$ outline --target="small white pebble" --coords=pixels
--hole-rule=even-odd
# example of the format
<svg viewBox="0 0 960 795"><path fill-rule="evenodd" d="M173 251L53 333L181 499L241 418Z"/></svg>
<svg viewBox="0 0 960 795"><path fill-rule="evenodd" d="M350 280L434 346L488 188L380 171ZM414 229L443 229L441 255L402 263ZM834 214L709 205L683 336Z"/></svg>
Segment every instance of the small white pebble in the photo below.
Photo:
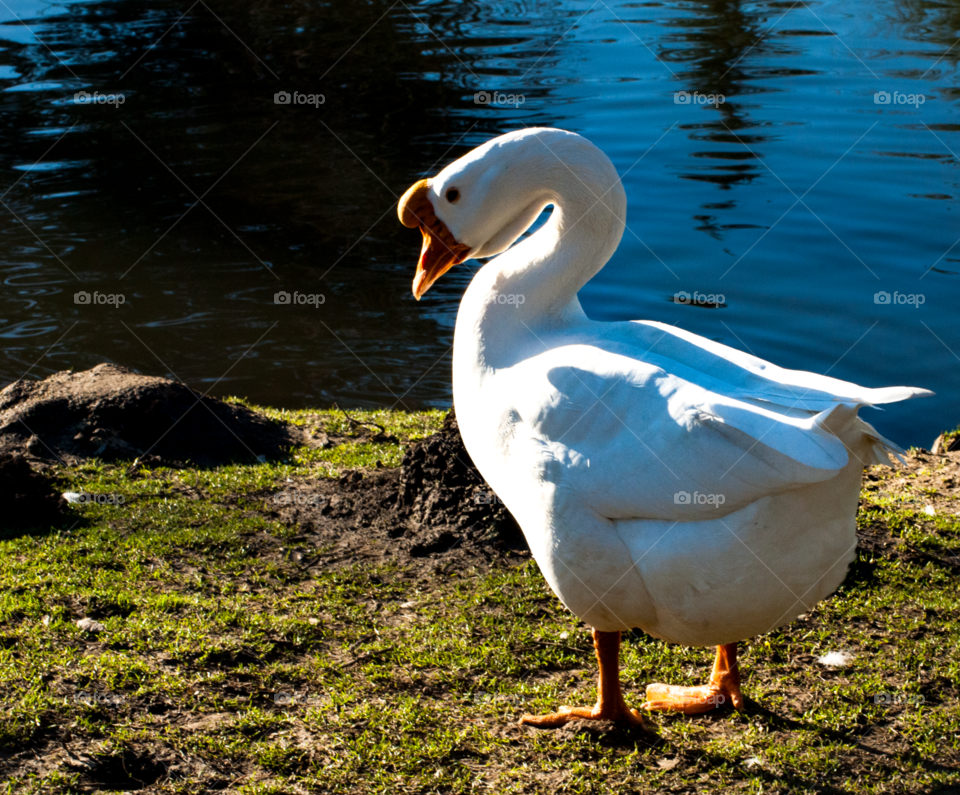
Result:
<svg viewBox="0 0 960 795"><path fill-rule="evenodd" d="M82 630L92 633L97 633L105 631L106 629L105 625L97 621L87 617L77 620L76 625Z"/></svg>
<svg viewBox="0 0 960 795"><path fill-rule="evenodd" d="M846 652L839 651L835 652L829 652L822 656L817 658L817 662L822 665L831 667L840 668L846 667L853 661L853 655Z"/></svg>
<svg viewBox="0 0 960 795"><path fill-rule="evenodd" d="M569 637L569 633L565 631L559 634L561 635L559 636L561 640L567 640Z"/></svg>
<svg viewBox="0 0 960 795"><path fill-rule="evenodd" d="M936 512L933 506L928 504L923 508L923 513L930 516L936 516Z"/></svg>

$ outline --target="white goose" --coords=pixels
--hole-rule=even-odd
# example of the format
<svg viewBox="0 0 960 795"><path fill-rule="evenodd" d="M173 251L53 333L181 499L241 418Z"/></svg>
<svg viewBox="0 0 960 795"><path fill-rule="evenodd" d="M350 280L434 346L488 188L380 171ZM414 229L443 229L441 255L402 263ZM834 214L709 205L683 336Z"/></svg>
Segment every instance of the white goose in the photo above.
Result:
<svg viewBox="0 0 960 795"><path fill-rule="evenodd" d="M592 708L563 707L556 714L522 717L523 722L553 728L573 719L613 719L641 726L641 714L624 704L618 674L620 631L637 627L670 643L719 647L710 683L699 688L649 684L643 708L697 714L727 702L742 708L735 643L789 623L839 586L856 551L855 521L863 466L889 462L889 452L903 452L856 415L861 406L894 402L933 393L910 387L871 389L816 374L788 370L704 338L654 321L596 322L585 316L576 294L614 254L624 229L626 197L611 160L583 137L558 129L525 129L495 138L404 193L397 210L403 224L423 230L423 246L412 291L418 300L447 269L468 258L497 256L477 272L462 299L455 329L453 373L454 400L464 442L477 467L516 518L547 581L565 606L592 627L600 669L598 703ZM533 235L511 247L548 204L555 208L546 224Z"/></svg>

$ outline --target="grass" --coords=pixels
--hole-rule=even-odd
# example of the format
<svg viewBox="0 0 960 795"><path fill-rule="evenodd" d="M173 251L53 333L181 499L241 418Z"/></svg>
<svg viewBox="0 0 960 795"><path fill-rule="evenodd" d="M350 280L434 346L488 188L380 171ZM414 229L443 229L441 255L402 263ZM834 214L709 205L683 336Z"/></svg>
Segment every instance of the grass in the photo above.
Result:
<svg viewBox="0 0 960 795"><path fill-rule="evenodd" d="M49 532L0 534L0 775L0 793L161 792L302 793L634 792L945 793L960 791L960 575L922 554L954 561L960 554L960 519L947 473L953 459L912 460L908 472L874 469L865 485L862 524L885 527L920 557L875 557L865 552L838 593L792 625L742 646L741 667L751 709L699 717L655 716L658 737L587 731L540 732L516 725L517 716L595 699L595 668L587 629L556 601L534 563L417 578L400 565L304 570L288 557L297 545L297 528L279 524L263 511L265 493L281 490L289 477L336 477L351 467L398 466L404 445L439 428L442 413L378 412L351 415L386 428L379 442L366 436L326 450L296 450L287 462L188 470L136 469L97 462L54 470L61 489L123 495L124 504L74 507L77 522ZM622 675L629 702L640 703L646 682L701 683L709 674L711 650L673 647L638 634L624 642ZM338 412L267 412L274 416L344 435L356 428ZM816 664L816 656L839 649L853 654L851 667L834 670ZM83 615L97 619L106 630L93 636L75 625Z"/></svg>

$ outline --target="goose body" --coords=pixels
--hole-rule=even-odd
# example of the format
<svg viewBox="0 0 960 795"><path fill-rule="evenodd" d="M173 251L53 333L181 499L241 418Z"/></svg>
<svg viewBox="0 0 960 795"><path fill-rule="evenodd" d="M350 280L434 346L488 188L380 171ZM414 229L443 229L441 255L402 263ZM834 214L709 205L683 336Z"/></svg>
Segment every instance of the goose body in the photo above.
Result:
<svg viewBox="0 0 960 795"><path fill-rule="evenodd" d="M625 224L626 198L614 166L602 152L577 134L542 128L511 133L492 140L411 189L401 202L401 219L424 230L424 246L414 290L418 298L442 272L463 259L500 254L480 268L462 298L454 333L453 396L464 442L477 467L516 518L549 585L568 608L595 629L603 676L603 636L636 627L671 643L725 647L790 622L838 588L856 551L855 521L863 466L886 462L900 450L858 416L859 408L931 394L909 386L871 389L816 374L788 370L669 325L651 321L597 322L584 315L576 292L603 267L619 243ZM552 216L535 234L512 246L546 206L553 204Z"/></svg>
<svg viewBox="0 0 960 795"><path fill-rule="evenodd" d="M736 389L728 382L696 383L708 374L678 359L652 354L657 342L683 341L672 328L654 324L598 329L588 320L578 330L532 328L546 349L484 379L476 367L455 357L454 393L463 440L477 467L520 523L542 572L561 601L587 624L604 631L638 628L667 641L689 645L720 645L767 632L801 615L838 587L856 553L855 521L863 462L874 463L874 437L853 408L840 407L790 418L790 403L761 406L729 397ZM798 448L812 440L806 462L789 456L791 435ZM780 429L784 416L798 421ZM784 453L765 443L782 443ZM455 351L462 327L458 322Z"/></svg>

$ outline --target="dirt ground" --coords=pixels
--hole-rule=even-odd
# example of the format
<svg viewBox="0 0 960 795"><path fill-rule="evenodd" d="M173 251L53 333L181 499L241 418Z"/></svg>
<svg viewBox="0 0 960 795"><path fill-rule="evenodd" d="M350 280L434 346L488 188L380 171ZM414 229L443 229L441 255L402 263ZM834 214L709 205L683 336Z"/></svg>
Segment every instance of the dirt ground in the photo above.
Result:
<svg viewBox="0 0 960 795"><path fill-rule="evenodd" d="M263 495L270 510L269 517L299 527L302 533L295 538L311 551L295 553L305 556L304 566L350 565L360 562L394 560L405 563L420 562L427 575L468 561L482 566L508 558L528 558L530 554L520 528L480 475L462 443L454 412L449 412L441 431L407 447L400 468L348 473L336 481L319 479L290 484L284 492Z"/></svg>
<svg viewBox="0 0 960 795"><path fill-rule="evenodd" d="M954 445L949 452L935 453L917 449L911 451L906 455L907 466L896 468L893 477L884 477L884 470L876 467L864 473L863 486L866 494L861 497L860 510L861 516L877 516L873 520L860 523L858 530L858 547L874 556L894 560L905 560L923 567L928 561L960 574L960 558L943 553L937 548L920 547L896 532L896 528L882 518L886 510L872 501L874 494L895 494L909 491L911 495L906 504L918 511L927 532L937 534L934 519L937 515L958 515L960 503L960 446Z"/></svg>
<svg viewBox="0 0 960 795"><path fill-rule="evenodd" d="M202 396L184 385L164 378L143 376L114 365L102 364L86 372L60 372L42 381L19 382L0 392L0 497L13 508L8 525L17 527L55 521L63 504L39 472L58 459L70 465L96 457L109 461L134 460L143 465L208 466L230 461L252 463L285 455L294 444L332 446L347 440L273 421L249 409ZM269 518L300 526L302 542L312 547L303 564L329 565L392 557L451 565L468 558L489 561L509 555L528 555L522 532L477 471L464 446L452 411L440 432L407 448L400 468L350 472L337 480L312 479L290 484L283 492L263 492ZM383 440L382 431L358 425L352 439Z"/></svg>

